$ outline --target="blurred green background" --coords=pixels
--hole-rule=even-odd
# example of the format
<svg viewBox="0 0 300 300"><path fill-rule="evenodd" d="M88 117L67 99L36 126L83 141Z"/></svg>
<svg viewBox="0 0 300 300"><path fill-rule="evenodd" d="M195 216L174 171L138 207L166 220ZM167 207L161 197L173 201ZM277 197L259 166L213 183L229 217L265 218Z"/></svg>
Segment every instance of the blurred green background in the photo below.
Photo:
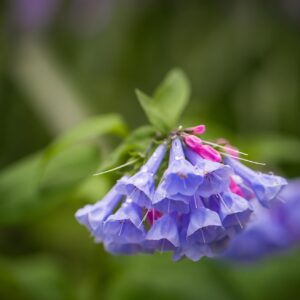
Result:
<svg viewBox="0 0 300 300"><path fill-rule="evenodd" d="M267 162L267 168L290 178L299 176L300 158L300 129L299 124L300 96L300 6L297 0L243 1L99 0L1 0L0 55L0 289L0 299L35 299L39 300L86 299L300 299L300 252L296 250L288 254L251 265L243 266L205 259L195 263L185 260L174 264L169 255L126 257L113 257L104 252L101 245L95 245L86 230L75 221L74 213L81 205L99 200L116 179L116 175L91 177L110 152L127 134L126 126L131 130L147 122L134 94L135 87L151 93L169 69L175 66L183 69L191 80L192 90L191 102L182 120L184 126L206 123L211 138L223 136L228 138L243 151L248 152L254 160Z"/></svg>

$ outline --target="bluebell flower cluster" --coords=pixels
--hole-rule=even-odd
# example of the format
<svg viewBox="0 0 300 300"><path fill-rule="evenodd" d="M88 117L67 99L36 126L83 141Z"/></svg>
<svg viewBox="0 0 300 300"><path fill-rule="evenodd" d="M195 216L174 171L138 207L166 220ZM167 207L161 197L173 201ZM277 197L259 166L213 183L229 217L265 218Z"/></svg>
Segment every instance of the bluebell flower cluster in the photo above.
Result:
<svg viewBox="0 0 300 300"><path fill-rule="evenodd" d="M192 140L196 148L190 147L183 136L177 135L172 140L169 155L168 167L161 171L161 164L167 156L168 146L166 142L159 145L147 161L134 176L123 176L102 200L93 205L88 205L78 210L76 214L77 221L86 226L96 241L102 243L107 251L113 254L125 254L148 253L172 251L174 260L178 260L184 257L196 261L205 256L212 257L224 252L227 248L230 241L237 235L244 231L253 215L253 199L257 200L263 206L267 206L278 194L286 182L283 178L269 174L257 173L239 162L237 158L227 157L221 161L219 153L209 146L196 145L198 141Z"/></svg>
<svg viewBox="0 0 300 300"><path fill-rule="evenodd" d="M288 183L276 197L280 201L277 201L268 209L261 207L255 199L253 202L253 206L255 206L255 218L249 225L245 231L238 235L231 241L226 250L222 255L223 258L229 259L242 262L251 262L259 260L267 256L279 254L300 244L300 179L296 179Z"/></svg>

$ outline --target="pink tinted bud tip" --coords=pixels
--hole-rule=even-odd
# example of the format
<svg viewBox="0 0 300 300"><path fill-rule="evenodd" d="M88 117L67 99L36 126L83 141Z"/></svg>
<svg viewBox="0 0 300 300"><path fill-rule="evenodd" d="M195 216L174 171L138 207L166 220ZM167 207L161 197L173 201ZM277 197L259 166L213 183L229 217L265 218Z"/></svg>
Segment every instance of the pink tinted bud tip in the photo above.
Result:
<svg viewBox="0 0 300 300"><path fill-rule="evenodd" d="M162 215L163 214L158 211L154 209L152 209L148 211L147 215L147 219L152 226L154 222L154 221L158 219L162 216Z"/></svg>
<svg viewBox="0 0 300 300"><path fill-rule="evenodd" d="M226 144L226 148L225 151L229 154L236 158L240 157L239 156L239 153L237 149L228 144L227 146Z"/></svg>
<svg viewBox="0 0 300 300"><path fill-rule="evenodd" d="M219 138L217 141L217 144L225 145L229 144L228 140L227 140L223 138Z"/></svg>
<svg viewBox="0 0 300 300"><path fill-rule="evenodd" d="M204 125L200 125L196 126L188 129L194 134L195 134L199 135L204 134L206 130L206 126Z"/></svg>
<svg viewBox="0 0 300 300"><path fill-rule="evenodd" d="M243 193L241 189L232 177L230 180L230 188L231 192L240 196L243 197Z"/></svg>
<svg viewBox="0 0 300 300"><path fill-rule="evenodd" d="M186 145L196 152L198 151L196 150L202 146L202 140L199 138L195 136L191 135L186 135L184 136L184 140L186 144Z"/></svg>
<svg viewBox="0 0 300 300"><path fill-rule="evenodd" d="M207 159L216 162L221 162L222 160L221 154L213 148L211 146L207 145L202 145L198 150L197 148L197 153L205 159Z"/></svg>
<svg viewBox="0 0 300 300"><path fill-rule="evenodd" d="M223 138L221 138L217 140L217 143L224 146L225 148L224 147L225 152L234 157L237 158L240 156L239 153L238 149L234 148L236 147L231 146L229 142L225 139Z"/></svg>

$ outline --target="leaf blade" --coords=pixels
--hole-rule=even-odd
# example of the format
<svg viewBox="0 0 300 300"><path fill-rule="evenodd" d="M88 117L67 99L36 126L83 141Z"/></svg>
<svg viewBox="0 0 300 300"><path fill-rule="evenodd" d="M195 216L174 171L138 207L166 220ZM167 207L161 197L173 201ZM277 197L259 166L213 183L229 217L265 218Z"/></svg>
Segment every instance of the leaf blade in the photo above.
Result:
<svg viewBox="0 0 300 300"><path fill-rule="evenodd" d="M141 91L137 89L135 90L136 94L140 104L144 111L147 117L151 124L161 132L163 133L168 131L168 126L165 121L163 116L156 105L153 99Z"/></svg>
<svg viewBox="0 0 300 300"><path fill-rule="evenodd" d="M188 103L188 101L190 94L190 85L188 80L184 72L179 69L172 69L166 76L161 85L157 89L154 94L154 101L159 105L160 109L163 113L168 126L171 128L176 125L183 111Z"/></svg>
<svg viewBox="0 0 300 300"><path fill-rule="evenodd" d="M172 69L166 76L162 82L158 87L152 98L139 90L136 90L136 94L140 104L142 107L150 123L162 133L166 133L175 127L183 111L188 103L190 94L190 84L184 72L179 69Z"/></svg>

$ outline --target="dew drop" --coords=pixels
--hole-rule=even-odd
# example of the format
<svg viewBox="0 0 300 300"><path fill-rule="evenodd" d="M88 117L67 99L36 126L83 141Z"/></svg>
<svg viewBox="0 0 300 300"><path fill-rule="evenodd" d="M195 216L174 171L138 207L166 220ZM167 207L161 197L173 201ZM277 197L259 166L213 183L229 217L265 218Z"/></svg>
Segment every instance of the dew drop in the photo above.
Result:
<svg viewBox="0 0 300 300"><path fill-rule="evenodd" d="M147 172L148 171L148 167L147 166L143 166L141 170L143 172Z"/></svg>
<svg viewBox="0 0 300 300"><path fill-rule="evenodd" d="M175 156L175 160L180 160L185 158L181 155L182 156Z"/></svg>

